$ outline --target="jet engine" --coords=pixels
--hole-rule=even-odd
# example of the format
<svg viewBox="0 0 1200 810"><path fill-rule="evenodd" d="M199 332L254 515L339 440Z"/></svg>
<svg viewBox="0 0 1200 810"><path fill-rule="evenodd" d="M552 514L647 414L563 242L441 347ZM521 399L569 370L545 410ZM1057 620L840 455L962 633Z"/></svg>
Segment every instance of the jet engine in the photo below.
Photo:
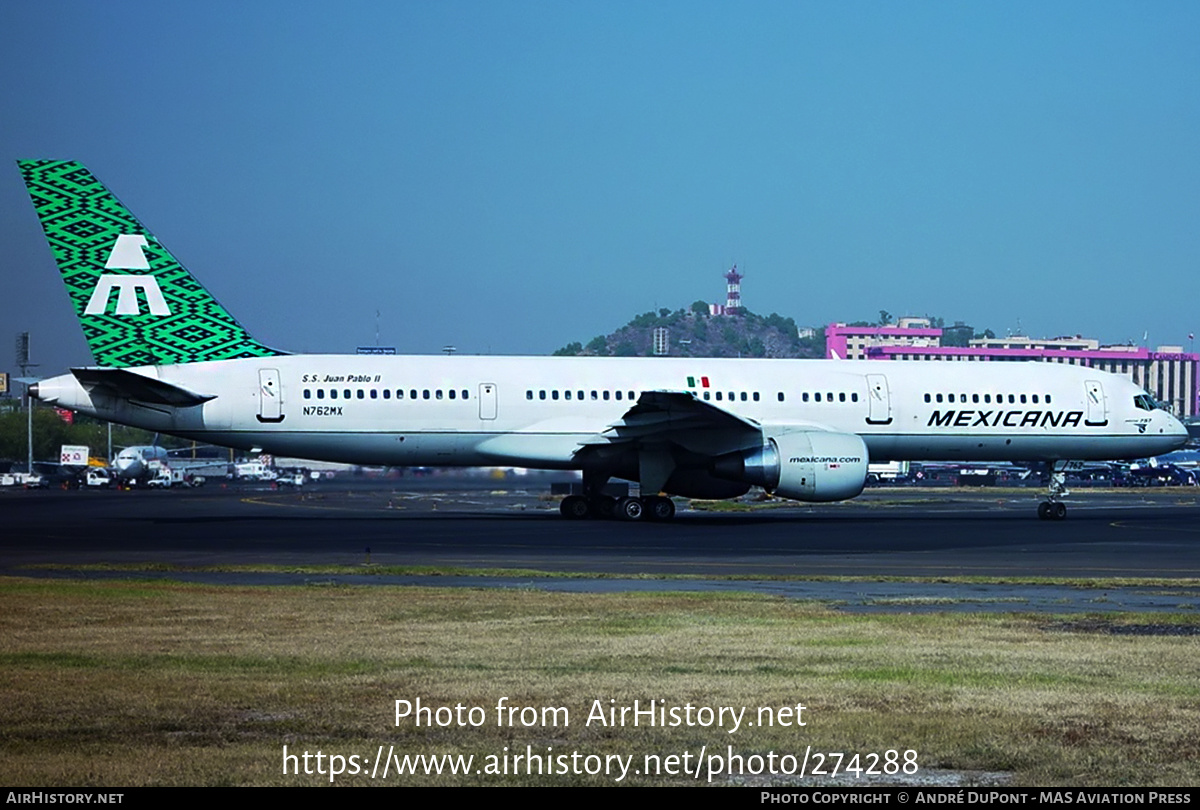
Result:
<svg viewBox="0 0 1200 810"><path fill-rule="evenodd" d="M716 477L759 485L773 494L800 501L817 502L846 500L857 496L863 490L867 476L868 454L865 444L859 436L853 434L817 431L798 431L767 436L761 447L722 456L712 463L712 472Z"/></svg>

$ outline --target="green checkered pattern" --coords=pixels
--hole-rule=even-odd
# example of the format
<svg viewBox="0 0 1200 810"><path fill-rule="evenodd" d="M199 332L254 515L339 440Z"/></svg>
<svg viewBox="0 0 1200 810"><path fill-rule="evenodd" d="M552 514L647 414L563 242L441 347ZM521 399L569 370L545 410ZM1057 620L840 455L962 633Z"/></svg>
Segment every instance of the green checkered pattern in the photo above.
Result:
<svg viewBox="0 0 1200 810"><path fill-rule="evenodd" d="M187 363L201 361L282 355L256 341L85 167L74 161L17 161L28 190L93 355L98 365L112 367ZM144 235L147 245L142 249L150 270L120 269L119 275L153 275L170 310L170 315L154 315L139 301L138 314L116 314L114 304L107 302L102 313L89 314L85 312L102 275L106 274L105 265L120 235Z"/></svg>

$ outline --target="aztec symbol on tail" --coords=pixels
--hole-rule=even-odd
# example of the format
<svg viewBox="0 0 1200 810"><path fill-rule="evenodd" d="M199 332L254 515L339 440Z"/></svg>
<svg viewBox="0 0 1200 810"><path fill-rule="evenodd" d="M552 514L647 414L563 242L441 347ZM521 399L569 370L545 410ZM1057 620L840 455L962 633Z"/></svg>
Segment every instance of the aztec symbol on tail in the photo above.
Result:
<svg viewBox="0 0 1200 810"><path fill-rule="evenodd" d="M145 297L151 315L168 316L172 313L154 276L104 274L100 277L85 309L85 315L103 315L115 288L118 292L115 315L140 315L140 305L137 293L139 289ZM105 264L105 270L118 269L147 270L151 269L143 251L148 245L145 235L120 234Z"/></svg>

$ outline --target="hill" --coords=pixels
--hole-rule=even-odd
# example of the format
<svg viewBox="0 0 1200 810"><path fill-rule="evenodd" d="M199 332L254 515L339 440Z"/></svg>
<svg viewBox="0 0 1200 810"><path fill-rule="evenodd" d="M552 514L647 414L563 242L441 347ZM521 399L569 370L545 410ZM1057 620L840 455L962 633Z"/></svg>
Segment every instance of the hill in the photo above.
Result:
<svg viewBox="0 0 1200 810"><path fill-rule="evenodd" d="M555 356L654 356L654 331L660 327L668 329L667 356L692 357L817 358L824 356L824 333L819 329L813 337L800 338L794 320L774 313L764 316L744 310L735 315L710 316L707 302L697 301L689 308L672 311L665 308L639 315L611 334L597 336L586 344L574 342L554 352Z"/></svg>

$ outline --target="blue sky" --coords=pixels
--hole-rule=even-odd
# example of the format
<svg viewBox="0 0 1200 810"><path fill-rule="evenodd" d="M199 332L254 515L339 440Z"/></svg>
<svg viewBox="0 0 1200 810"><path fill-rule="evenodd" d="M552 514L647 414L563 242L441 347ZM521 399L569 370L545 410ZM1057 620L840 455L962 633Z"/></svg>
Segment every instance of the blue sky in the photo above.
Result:
<svg viewBox="0 0 1200 810"><path fill-rule="evenodd" d="M111 3L7 0L0 7L0 196L4 302L0 323L0 369L11 368L11 335L28 329L43 374L90 360L12 160L30 156L84 161L259 339L293 351L347 352L374 341L378 309L381 342L405 352L541 353L612 330L639 312L723 297L723 272L735 261L746 272L742 296L751 310L789 315L802 325L926 312L1003 333L1018 327L1037 337L1079 333L1111 342L1183 343L1200 325L1195 309L1200 248L1200 6L1194 3L670 2Z"/></svg>

